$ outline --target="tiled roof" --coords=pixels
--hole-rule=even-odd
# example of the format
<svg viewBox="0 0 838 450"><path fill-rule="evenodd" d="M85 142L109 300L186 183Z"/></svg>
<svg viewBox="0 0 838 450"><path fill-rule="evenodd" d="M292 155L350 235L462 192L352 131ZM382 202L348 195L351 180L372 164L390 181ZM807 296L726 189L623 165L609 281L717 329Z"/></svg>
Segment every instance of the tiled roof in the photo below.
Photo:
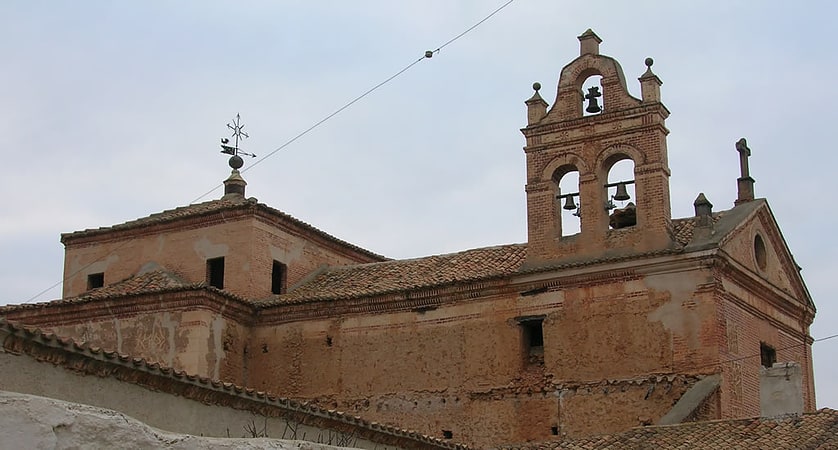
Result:
<svg viewBox="0 0 838 450"><path fill-rule="evenodd" d="M672 220L673 233L677 242L682 245L687 245L692 238L695 226L695 217L688 218L676 219Z"/></svg>
<svg viewBox="0 0 838 450"><path fill-rule="evenodd" d="M352 298L414 289L490 278L509 275L517 271L526 258L526 244L510 244L499 246L475 249L455 253L404 260L397 260L351 266L332 268L316 276L310 281L290 293L277 297L275 301L281 303L294 303L304 301L327 300L339 298Z"/></svg>
<svg viewBox="0 0 838 450"><path fill-rule="evenodd" d="M200 285L190 285L172 273L162 270L153 270L140 275L130 277L122 281L87 291L76 297L65 298L48 302L0 306L0 314L10 311L31 308L38 308L48 305L56 305L75 303L85 303L90 301L127 296L134 294L146 294L182 288L200 287Z"/></svg>
<svg viewBox="0 0 838 450"><path fill-rule="evenodd" d="M379 260L386 260L387 258L333 236L311 225L281 211L258 202L255 198L245 198L241 196L234 196L230 198L213 200L164 211L141 218L108 227L103 227L61 234L62 243L76 238L99 235L115 231L129 230L154 225L169 223L184 219L210 215L218 212L253 208L254 210L259 209L278 219L292 223L326 239L365 254Z"/></svg>
<svg viewBox="0 0 838 450"><path fill-rule="evenodd" d="M405 260L393 260L348 266L326 268L289 293L255 302L263 306L358 298L380 295L509 276L519 271L526 259L526 244L509 244ZM167 290L207 288L204 283L188 284L171 274L161 271L154 271L128 279L122 282L87 292L73 299L58 300L51 303L68 302L80 302ZM79 232L74 234L133 227L232 208L257 205L255 200L234 199L230 200L216 200L167 211L113 227ZM558 265L531 268L530 271L553 270L638 257L677 253L683 249L670 249L663 251L565 263L558 261ZM688 246L693 239L696 217L672 220L674 238L682 246ZM728 210L713 214L713 222L719 225L736 220ZM260 204L275 214L287 215ZM235 297L245 303L254 304L248 300Z"/></svg>
<svg viewBox="0 0 838 450"><path fill-rule="evenodd" d="M838 411L826 408L816 412L774 419L765 419L757 418L695 422L675 425L640 427L622 433L517 447L503 447L507 449L547 449L592 450L688 449L695 450L743 449L800 450L838 450Z"/></svg>
<svg viewBox="0 0 838 450"><path fill-rule="evenodd" d="M167 386L171 387L179 383L186 384L213 391L231 395L299 413L305 416L322 417L358 427L389 435L420 442L426 447L467 450L467 446L420 434L420 433L374 422L369 422L357 416L352 416L342 412L324 409L307 402L300 402L231 383L190 374L152 361L76 342L72 339L59 337L51 333L45 333L38 329L10 322L0 317L0 329L28 342L50 348L57 352L66 351L86 359L99 361L109 365L117 366L133 371L138 371L169 379ZM64 358L57 357L48 359L54 364L61 365ZM193 391L182 391L179 395L189 398L187 393ZM73 366L75 370L83 366L76 363ZM20 349L15 349L14 353L21 354ZM5 341L3 345L10 345L9 341Z"/></svg>
<svg viewBox="0 0 838 450"><path fill-rule="evenodd" d="M96 299L128 295L136 293L147 293L186 287L197 287L204 284L187 283L173 273L163 270L153 270L142 274L130 277L122 281L88 291L78 296L79 299Z"/></svg>
<svg viewBox="0 0 838 450"><path fill-rule="evenodd" d="M688 218L672 219L673 232L676 241L680 244L685 246L689 244L693 237L696 223L697 217L686 217ZM714 224L718 222L725 214L725 210L721 212L715 213L712 215Z"/></svg>
<svg viewBox="0 0 838 450"><path fill-rule="evenodd" d="M268 300L269 303L280 304L362 297L484 279L512 275L518 271L526 259L526 244L509 244L475 249L449 254L437 255L405 260L394 260L376 263L330 268L291 292ZM678 244L687 245L692 239L696 217L673 219L673 230ZM593 261L575 262L569 265L575 266L599 262ZM714 215L714 221L718 221L722 214L718 213ZM622 259L615 257L600 262ZM639 255L627 255L634 258Z"/></svg>
<svg viewBox="0 0 838 450"><path fill-rule="evenodd" d="M150 225L169 222L179 219L214 213L220 211L233 209L255 205L257 201L238 196L227 199L218 199L167 210L144 217L107 227L101 227L92 229L88 229L62 234L62 239L93 235L111 231L125 230Z"/></svg>
<svg viewBox="0 0 838 450"><path fill-rule="evenodd" d="M214 291L222 295L246 304L252 304L251 301L222 290L211 287L204 283L189 283L184 281L176 275L161 268L130 277L122 281L87 291L75 297L71 297L45 302L0 306L0 314L6 314L19 311L47 307L86 303L100 300L117 299L135 295L142 295L196 289L205 289Z"/></svg>

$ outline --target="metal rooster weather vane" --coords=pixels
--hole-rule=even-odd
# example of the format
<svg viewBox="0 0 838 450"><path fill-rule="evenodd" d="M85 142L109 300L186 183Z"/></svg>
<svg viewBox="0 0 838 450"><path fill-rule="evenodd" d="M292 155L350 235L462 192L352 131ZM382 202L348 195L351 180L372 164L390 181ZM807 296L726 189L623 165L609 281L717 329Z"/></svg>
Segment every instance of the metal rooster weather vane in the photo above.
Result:
<svg viewBox="0 0 838 450"><path fill-rule="evenodd" d="M232 124L228 123L227 126L232 132L232 136L235 140L234 145L229 145L230 139L225 137L221 139L221 153L232 155L229 160L230 167L237 170L243 166L243 160L239 155L254 157L256 157L255 154L242 151L239 147L239 141L250 137L247 133L243 131L244 126L240 120L240 116L238 112Z"/></svg>

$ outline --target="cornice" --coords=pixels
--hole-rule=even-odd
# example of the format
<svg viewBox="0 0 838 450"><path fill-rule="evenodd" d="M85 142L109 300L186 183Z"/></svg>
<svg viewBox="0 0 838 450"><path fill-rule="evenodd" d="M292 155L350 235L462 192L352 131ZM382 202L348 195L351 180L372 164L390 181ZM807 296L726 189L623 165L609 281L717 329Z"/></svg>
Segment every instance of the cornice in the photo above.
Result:
<svg viewBox="0 0 838 450"><path fill-rule="evenodd" d="M349 315L401 312L413 311L419 312L454 303L462 300L481 299L501 295L514 293L516 289L509 287L509 276L498 276L492 278L416 289L408 291L396 291L367 296L332 298L319 298L315 300L297 303L266 304L258 308L257 326L273 325L311 319L325 319Z"/></svg>
<svg viewBox="0 0 838 450"><path fill-rule="evenodd" d="M645 104L634 108L611 112L607 112L593 116L585 116L561 121L542 123L537 123L521 129L525 137L529 137L546 134L554 133L560 131L570 131L613 122L623 121L627 119L638 118L658 114L661 119L661 123L645 121L639 126L634 126L624 129L616 130L617 133L624 133L628 130L641 129L651 127L659 126L668 132L662 122L669 114L665 107L660 103L654 103L652 104Z"/></svg>
<svg viewBox="0 0 838 450"><path fill-rule="evenodd" d="M814 318L815 310L764 279L756 276L747 268L720 250L717 267L719 274L730 280L743 289L766 302L772 307L784 314L797 320L807 327L811 325ZM766 320L776 325L787 329L794 334L799 334L803 335L800 330L792 329L768 315L735 296L731 296L737 305Z"/></svg>
<svg viewBox="0 0 838 450"><path fill-rule="evenodd" d="M225 209L196 214L184 217L180 217L166 221L156 222L124 228L95 230L90 230L90 234L75 236L68 234L62 236L62 242L66 248L82 247L93 244L97 245L110 242L115 242L161 234L173 231L177 232L209 227L243 219L247 219L252 212L253 205L245 204Z"/></svg>
<svg viewBox="0 0 838 450"><path fill-rule="evenodd" d="M432 286L406 291L397 291L368 296L319 298L295 303L265 304L259 307L257 326L261 326L312 319L324 319L348 315L410 311L419 311L435 308L465 300L481 300L496 296L511 295L517 296L523 293L538 290L553 290L568 289L592 283L604 283L633 280L650 274L676 272L690 270L711 265L706 259L708 251L689 256L661 257L643 260L644 256L657 255L657 251L644 255L634 255L604 260L570 263L559 266L542 267L507 275L445 285Z"/></svg>
<svg viewBox="0 0 838 450"><path fill-rule="evenodd" d="M255 309L251 302L228 294L213 288L204 286L200 287L172 288L155 291L128 294L96 299L75 299L30 305L15 305L0 310L2 317L24 322L28 325L37 326L46 326L71 325L96 319L129 317L166 311L178 311L204 309L221 315L245 326L253 326Z"/></svg>

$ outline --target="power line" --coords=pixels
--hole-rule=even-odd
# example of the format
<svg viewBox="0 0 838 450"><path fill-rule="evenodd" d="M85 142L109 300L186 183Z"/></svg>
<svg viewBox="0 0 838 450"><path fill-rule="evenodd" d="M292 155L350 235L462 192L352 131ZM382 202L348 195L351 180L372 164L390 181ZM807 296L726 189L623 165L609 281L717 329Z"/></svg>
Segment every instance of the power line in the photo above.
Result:
<svg viewBox="0 0 838 450"><path fill-rule="evenodd" d="M731 358L725 360L696 367L696 369L719 366L725 364L736 362L752 358L761 357L761 353L756 353L739 357ZM780 351L789 350L806 345L805 341L776 349L774 350ZM838 334L835 334L827 336L821 338L813 339L812 343L823 342L834 338L838 338Z"/></svg>
<svg viewBox="0 0 838 450"><path fill-rule="evenodd" d="M514 0L509 0L473 25L464 31L432 51L428 50L423 55L389 77L375 85L304 130L246 168L240 172L246 172L293 143L354 104L401 75L423 60L432 58L434 53L438 54L440 50L464 36L510 5ZM68 279L80 273L103 258L103 256L81 267L47 288L20 303L29 303L49 291L60 285ZM224 185L218 184L208 191L194 199L190 204L197 202ZM110 250L109 255L129 244L129 243L126 241Z"/></svg>
<svg viewBox="0 0 838 450"><path fill-rule="evenodd" d="M505 8L515 0L509 0L467 29L444 43L434 50L425 51L424 55L413 61L397 72L375 85L326 116L256 161L240 172L244 173L253 168L293 143L354 104L401 75L423 60L432 58L433 54L439 54L441 49L451 44L464 36L485 22ZM197 202L217 189L223 186L223 184L218 184L208 191L196 198L191 203Z"/></svg>

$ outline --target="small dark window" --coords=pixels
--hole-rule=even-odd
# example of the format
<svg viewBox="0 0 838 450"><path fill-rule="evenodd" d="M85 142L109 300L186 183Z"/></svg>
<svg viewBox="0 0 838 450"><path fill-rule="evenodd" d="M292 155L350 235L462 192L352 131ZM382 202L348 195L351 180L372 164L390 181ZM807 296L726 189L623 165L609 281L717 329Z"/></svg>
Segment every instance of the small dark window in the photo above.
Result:
<svg viewBox="0 0 838 450"><path fill-rule="evenodd" d="M224 258L222 257L209 259L207 261L207 283L212 286L222 290L224 287Z"/></svg>
<svg viewBox="0 0 838 450"><path fill-rule="evenodd" d="M273 261L272 274L271 292L274 294L283 294L286 292L287 270L287 266L279 261Z"/></svg>
<svg viewBox="0 0 838 450"><path fill-rule="evenodd" d="M543 362L544 347L543 330L543 324L544 316L535 316L533 317L526 317L518 319L522 332L522 342L524 349L524 355L530 363Z"/></svg>
<svg viewBox="0 0 838 450"><path fill-rule="evenodd" d="M761 365L767 368L771 368L776 361L776 352L775 348L761 341L760 346Z"/></svg>
<svg viewBox="0 0 838 450"><path fill-rule="evenodd" d="M551 434L555 436L556 436L559 434L559 430L558 426L552 426L551 429Z"/></svg>
<svg viewBox="0 0 838 450"><path fill-rule="evenodd" d="M453 432L449 430L444 430L442 431L444 439L452 439L453 437Z"/></svg>
<svg viewBox="0 0 838 450"><path fill-rule="evenodd" d="M105 286L104 285L104 273L97 273L93 274L89 274L87 278L87 289L89 290Z"/></svg>
<svg viewBox="0 0 838 450"><path fill-rule="evenodd" d="M533 321L525 322L524 327L527 345L531 350L536 349L543 349L543 335L542 320L535 320Z"/></svg>

